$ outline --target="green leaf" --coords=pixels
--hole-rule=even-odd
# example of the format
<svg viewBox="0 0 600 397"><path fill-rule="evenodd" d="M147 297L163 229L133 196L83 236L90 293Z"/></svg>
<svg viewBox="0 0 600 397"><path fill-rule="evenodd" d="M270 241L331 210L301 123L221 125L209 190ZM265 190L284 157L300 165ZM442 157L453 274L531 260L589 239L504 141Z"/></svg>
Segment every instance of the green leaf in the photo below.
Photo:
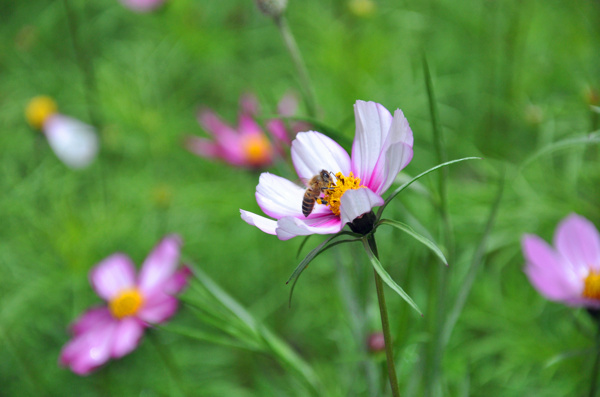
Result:
<svg viewBox="0 0 600 397"><path fill-rule="evenodd" d="M296 258L298 258L299 257L302 250L305 245L311 236L312 235L307 235L303 240L300 245L297 252Z"/></svg>
<svg viewBox="0 0 600 397"><path fill-rule="evenodd" d="M377 226L382 225L389 225L394 227L406 233L429 248L431 250L438 256L447 267L448 265L447 260L442 252L438 246L433 242L415 231L408 225L397 221L384 219L378 222Z"/></svg>
<svg viewBox="0 0 600 397"><path fill-rule="evenodd" d="M362 240L369 259L371 263L375 270L386 284L391 288L414 309L422 316L424 316L416 304L412 299L391 277L383 267L372 251L366 239L364 237Z"/></svg>
<svg viewBox="0 0 600 397"><path fill-rule="evenodd" d="M392 199L414 182L424 176L436 170L449 165L468 160L480 160L483 158L477 157L468 157L446 162L431 168L416 176L409 181L405 183L392 192L385 201L383 205L379 209L377 215L378 220L381 216L382 212Z"/></svg>
<svg viewBox="0 0 600 397"><path fill-rule="evenodd" d="M310 252L301 262L296 268L292 274L286 282L287 285L293 278L294 280L290 292L288 303L290 306L293 293L296 283L298 279L301 274L314 258L319 255L323 251L329 249L330 247L325 248L326 245L334 239L343 235L348 235L357 236L357 234L350 232L346 231L342 231L338 233L333 235L325 240Z"/></svg>
<svg viewBox="0 0 600 397"><path fill-rule="evenodd" d="M239 343L228 338L210 333L201 331L195 328L191 328L170 324L165 325L156 325L157 328L168 332L174 333L193 339L205 342L212 343L228 347L237 348L244 350L256 351L260 351L257 346L253 346L243 343Z"/></svg>

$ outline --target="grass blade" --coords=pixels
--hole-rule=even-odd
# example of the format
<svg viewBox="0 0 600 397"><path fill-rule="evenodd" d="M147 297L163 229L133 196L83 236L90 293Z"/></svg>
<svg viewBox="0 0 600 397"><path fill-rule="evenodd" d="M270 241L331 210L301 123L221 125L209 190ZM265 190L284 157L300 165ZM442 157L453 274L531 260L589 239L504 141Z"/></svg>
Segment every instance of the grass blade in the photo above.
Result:
<svg viewBox="0 0 600 397"><path fill-rule="evenodd" d="M568 148L574 146L592 144L596 144L600 143L600 131L596 131L591 133L569 138L555 142L541 149L526 159L523 163L520 168L522 170L528 166L533 162L542 156L550 154L560 150Z"/></svg>

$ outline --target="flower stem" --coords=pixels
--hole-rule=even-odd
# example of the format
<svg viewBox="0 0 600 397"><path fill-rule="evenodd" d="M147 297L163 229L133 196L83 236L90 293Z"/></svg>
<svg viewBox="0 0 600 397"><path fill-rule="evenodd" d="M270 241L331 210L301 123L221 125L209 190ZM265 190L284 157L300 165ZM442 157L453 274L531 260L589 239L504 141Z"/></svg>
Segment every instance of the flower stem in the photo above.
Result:
<svg viewBox="0 0 600 397"><path fill-rule="evenodd" d="M279 30L288 51L296 68L301 84L304 89L304 95L308 113L312 117L316 117L316 97L314 89L309 76L308 71L304 62L298 46L294 37L284 16L282 15L273 18L276 25Z"/></svg>
<svg viewBox="0 0 600 397"><path fill-rule="evenodd" d="M181 372L178 367L171 353L161 343L157 335L153 332L148 332L149 338L161 359L171 378L173 386L171 390L174 395L181 396L188 396L184 388L184 384L181 376Z"/></svg>
<svg viewBox="0 0 600 397"><path fill-rule="evenodd" d="M598 374L600 367L600 322L597 322L598 328L596 339L595 353L596 353L591 375L589 397L593 397L596 395L597 387Z"/></svg>
<svg viewBox="0 0 600 397"><path fill-rule="evenodd" d="M400 397L398 382L395 367L392 338L390 332L389 322L382 280L378 273L374 269L374 274L380 312L385 344L385 347L387 362L388 375L393 397ZM376 243L374 236L372 234L367 237L370 248L377 259L379 259Z"/></svg>

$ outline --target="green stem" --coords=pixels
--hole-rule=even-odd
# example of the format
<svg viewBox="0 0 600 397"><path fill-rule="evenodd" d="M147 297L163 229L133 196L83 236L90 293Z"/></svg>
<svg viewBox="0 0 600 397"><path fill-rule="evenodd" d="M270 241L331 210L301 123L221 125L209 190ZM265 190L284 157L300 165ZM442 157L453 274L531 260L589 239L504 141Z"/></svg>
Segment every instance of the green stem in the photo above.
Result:
<svg viewBox="0 0 600 397"><path fill-rule="evenodd" d="M273 19L282 36L282 38L296 68L301 84L304 89L304 95L308 113L312 117L316 117L316 97L314 89L309 76L308 71L302 57L301 53L294 37L284 16L281 15Z"/></svg>
<svg viewBox="0 0 600 397"><path fill-rule="evenodd" d="M387 363L388 375L392 391L392 395L396 397L400 396L398 383L395 366L393 351L393 345L390 331L389 322L382 280L378 273L374 269L374 274L380 312L385 344ZM379 259L376 243L374 236L372 234L367 237L370 248L377 259Z"/></svg>
<svg viewBox="0 0 600 397"><path fill-rule="evenodd" d="M184 390L184 385L183 381L181 377L180 371L171 353L163 346L155 333L151 331L152 332L148 332L149 338L157 352L164 364L171 378L172 382L175 386L175 395L182 396L187 396Z"/></svg>
<svg viewBox="0 0 600 397"><path fill-rule="evenodd" d="M97 86L92 62L86 53L80 41L76 14L68 0L63 0L67 18L67 22L71 38L73 49L76 59L77 64L80 69L83 76L89 121L93 125L99 128L100 124L99 118L97 114Z"/></svg>
<svg viewBox="0 0 600 397"><path fill-rule="evenodd" d="M598 330L596 338L596 347L595 345L596 354L592 370L591 377L590 386L589 397L595 397L597 389L598 374L600 367L600 323L597 323L598 327Z"/></svg>

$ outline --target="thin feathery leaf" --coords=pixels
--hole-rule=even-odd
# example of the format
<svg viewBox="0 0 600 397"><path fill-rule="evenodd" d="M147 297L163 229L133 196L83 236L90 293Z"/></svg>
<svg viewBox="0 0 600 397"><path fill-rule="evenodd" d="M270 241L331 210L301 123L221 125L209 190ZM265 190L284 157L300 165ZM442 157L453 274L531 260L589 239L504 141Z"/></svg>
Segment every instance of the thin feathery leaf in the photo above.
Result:
<svg viewBox="0 0 600 397"><path fill-rule="evenodd" d="M449 165L468 160L480 160L483 158L477 157L468 157L446 162L431 168L416 176L409 181L405 183L392 192L385 201L383 205L379 209L377 215L377 219L380 219L384 209L389 203L394 198L401 192L414 182L424 176L436 170Z"/></svg>
<svg viewBox="0 0 600 397"><path fill-rule="evenodd" d="M401 222L396 221L392 220L383 219L378 222L376 226L377 227L381 225L389 225L394 227L406 233L432 250L437 257L448 267L448 262L440 248L433 242L429 239L413 230L410 226Z"/></svg>
<svg viewBox="0 0 600 397"><path fill-rule="evenodd" d="M362 240L369 259L372 265L383 281L391 288L414 309L422 316L424 316L417 305L409 295L395 282L383 267L370 248L367 240L363 238Z"/></svg>
<svg viewBox="0 0 600 397"><path fill-rule="evenodd" d="M332 239L341 235L355 235L355 233L347 232L341 232L324 241L324 242L310 252L298 266L294 272L290 277L286 283L287 285L294 277L294 281L292 284L288 300L288 306L291 306L291 302L295 286L301 274L311 261L323 252L336 245L348 242L358 241L361 238L348 239L332 243L324 247L325 244L329 243Z"/></svg>
<svg viewBox="0 0 600 397"><path fill-rule="evenodd" d="M309 235L305 237L301 243L298 249L296 257L297 258L299 257L302 250L307 242L311 236L312 235Z"/></svg>

